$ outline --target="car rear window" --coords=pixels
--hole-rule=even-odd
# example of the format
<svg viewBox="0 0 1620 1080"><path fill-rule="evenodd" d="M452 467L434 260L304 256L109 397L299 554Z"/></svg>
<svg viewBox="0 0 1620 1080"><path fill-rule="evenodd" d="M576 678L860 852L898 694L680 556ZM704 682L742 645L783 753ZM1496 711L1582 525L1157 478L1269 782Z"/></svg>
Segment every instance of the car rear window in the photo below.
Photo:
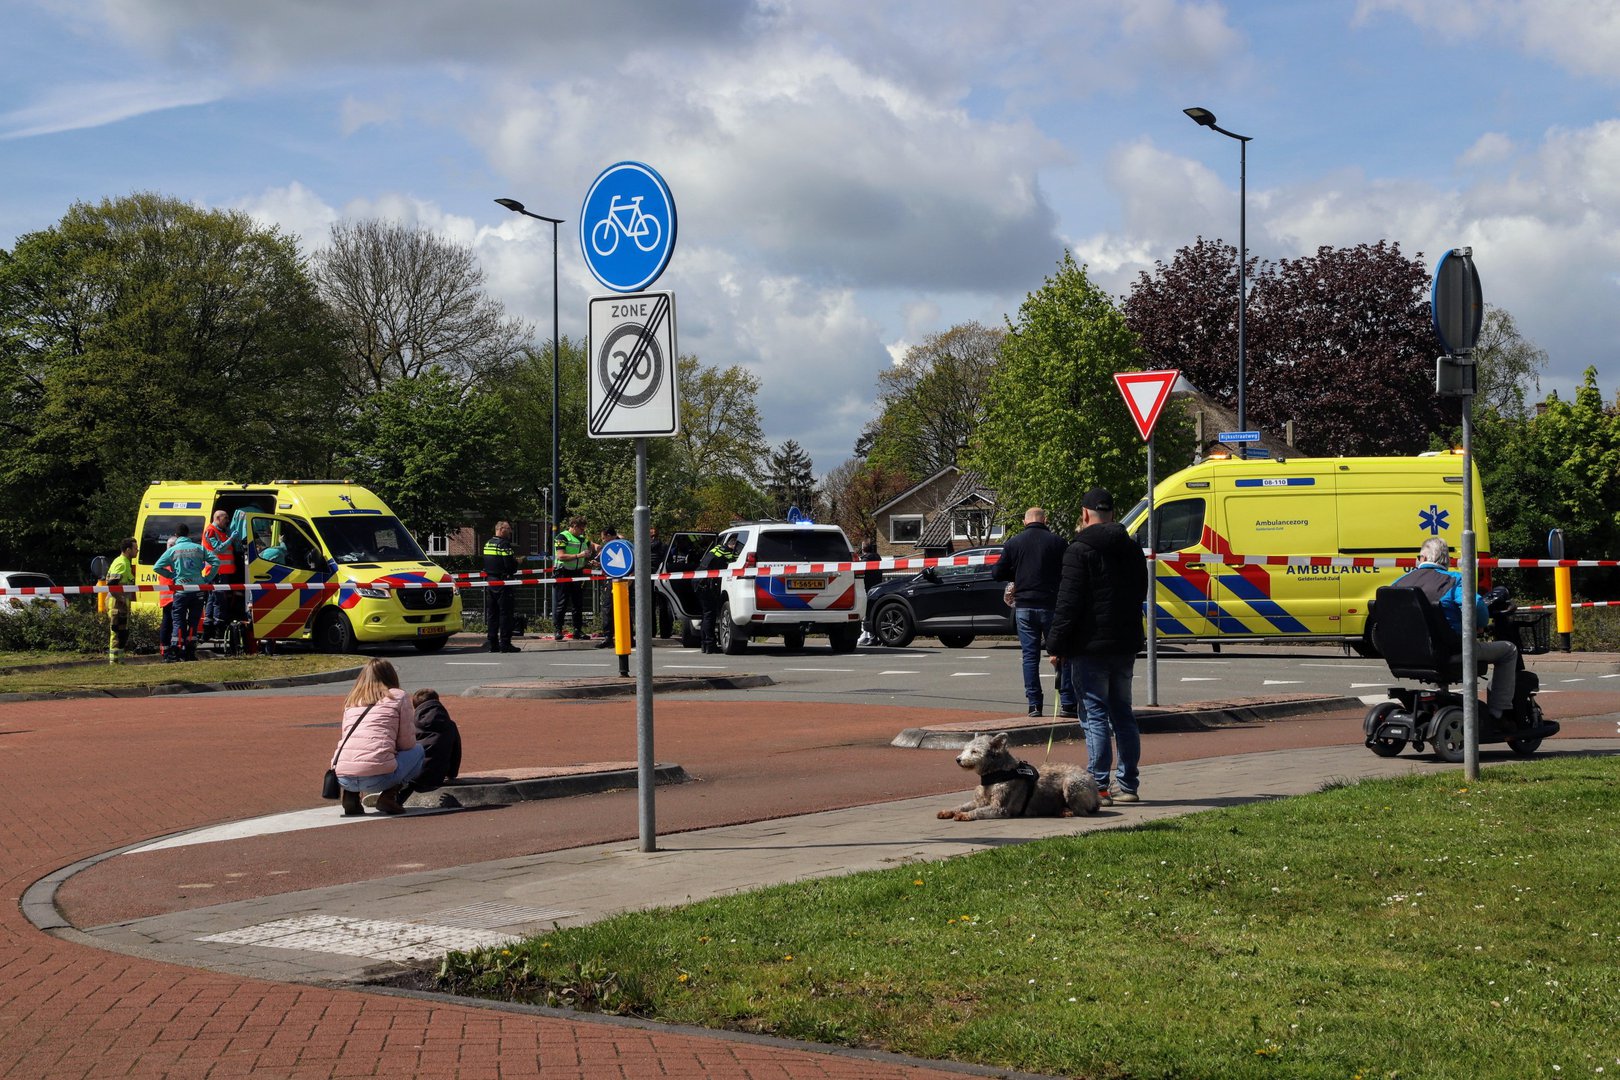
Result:
<svg viewBox="0 0 1620 1080"><path fill-rule="evenodd" d="M848 542L841 533L826 531L761 531L756 556L758 562L767 563L819 562L851 561L852 555Z"/></svg>
<svg viewBox="0 0 1620 1080"><path fill-rule="evenodd" d="M41 574L23 573L15 573L8 576L6 583L11 588L29 588L50 587L54 584L49 577Z"/></svg>

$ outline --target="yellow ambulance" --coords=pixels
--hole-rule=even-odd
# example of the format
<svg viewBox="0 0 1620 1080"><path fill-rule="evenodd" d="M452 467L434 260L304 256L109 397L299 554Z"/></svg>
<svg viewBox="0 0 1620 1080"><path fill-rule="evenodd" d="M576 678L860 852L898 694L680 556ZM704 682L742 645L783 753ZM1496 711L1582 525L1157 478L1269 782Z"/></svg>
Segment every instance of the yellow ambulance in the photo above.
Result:
<svg viewBox="0 0 1620 1080"><path fill-rule="evenodd" d="M188 480L153 482L142 497L134 534L139 543L137 581L146 587L159 584L151 568L183 523L197 541L217 509L230 514L248 545L238 556L237 581L273 587L251 590L247 614L259 640L307 640L325 651L348 652L360 645L411 641L422 652L438 651L462 624L462 599L452 577L427 557L390 508L369 489L343 481L276 480L265 484ZM135 603L155 607L160 603L156 592L142 591Z"/></svg>
<svg viewBox="0 0 1620 1080"><path fill-rule="evenodd" d="M1457 451L1395 458L1210 458L1175 474L1155 487L1156 551L1243 556L1323 556L1371 559L1417 556L1421 543L1430 536L1445 537L1454 554L1460 552L1463 514L1463 458ZM1339 639L1372 656L1369 608L1378 587L1394 582L1406 569L1355 565L1249 565L1154 562L1154 617L1158 636L1167 640ZM1481 556L1490 550L1482 488L1476 471L1473 482L1475 543ZM1145 499L1120 520L1145 547L1149 543Z"/></svg>

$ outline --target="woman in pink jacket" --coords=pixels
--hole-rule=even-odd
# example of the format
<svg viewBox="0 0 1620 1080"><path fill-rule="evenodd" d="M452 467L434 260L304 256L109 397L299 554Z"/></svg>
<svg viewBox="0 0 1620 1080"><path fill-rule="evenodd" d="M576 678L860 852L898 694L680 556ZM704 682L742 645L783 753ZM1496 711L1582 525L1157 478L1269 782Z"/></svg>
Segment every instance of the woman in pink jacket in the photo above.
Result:
<svg viewBox="0 0 1620 1080"><path fill-rule="evenodd" d="M399 687L398 675L390 661L373 658L365 664L345 702L339 747L332 761L342 791L341 804L344 816L363 815L361 793L378 793L376 807L381 813L395 815L405 812L398 798L401 786L417 777L423 767L424 751L415 738L415 714L410 698Z"/></svg>

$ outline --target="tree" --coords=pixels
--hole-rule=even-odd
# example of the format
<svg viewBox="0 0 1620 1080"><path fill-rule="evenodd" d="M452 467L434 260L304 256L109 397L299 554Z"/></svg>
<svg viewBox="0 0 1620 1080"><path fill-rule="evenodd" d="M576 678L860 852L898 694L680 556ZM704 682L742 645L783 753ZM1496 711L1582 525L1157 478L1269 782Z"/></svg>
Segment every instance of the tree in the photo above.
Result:
<svg viewBox="0 0 1620 1080"><path fill-rule="evenodd" d="M1521 336L1512 315L1504 309L1486 304L1480 336L1473 351L1477 372L1477 390L1474 400L1475 410L1489 410L1504 416L1524 418L1528 415L1526 401L1527 393L1540 387L1539 373L1546 368L1548 360L1546 352Z"/></svg>
<svg viewBox="0 0 1620 1080"><path fill-rule="evenodd" d="M912 486L915 481L908 475L883 465L850 458L827 474L822 483L822 504L818 511L818 520L826 520L839 525L854 544L858 544L866 537L878 537L878 531L874 511Z"/></svg>
<svg viewBox="0 0 1620 1080"><path fill-rule="evenodd" d="M681 356L678 362L681 431L676 440L685 467L693 477L729 476L753 483L759 478L767 449L756 399L760 386L759 378L737 364L723 369L702 364L696 356Z"/></svg>
<svg viewBox="0 0 1620 1080"><path fill-rule="evenodd" d="M1289 419L1297 422L1296 444L1311 454L1395 454L1421 451L1448 424L1444 405L1433 391L1434 341L1428 303L1429 276L1420 258L1406 259L1395 242L1384 241L1347 248L1320 247L1314 255L1258 265L1247 310L1247 423L1278 433ZM1201 240L1140 277L1123 304L1128 324L1140 337L1148 366L1178 368L1197 387L1232 408L1236 402L1236 257L1229 245Z"/></svg>
<svg viewBox="0 0 1620 1080"><path fill-rule="evenodd" d="M1121 509L1130 505L1145 489L1145 452L1111 376L1142 367L1137 339L1110 298L1089 279L1084 268L1066 251L1056 273L1024 301L1003 345L1000 360L990 380L986 412L972 449L971 462L997 491L1000 505L1016 517L1025 506L1047 507L1054 530L1064 535L1075 523L1084 491L1097 484L1109 488ZM1182 446L1173 432L1156 444L1162 458L1173 460Z"/></svg>
<svg viewBox="0 0 1620 1080"><path fill-rule="evenodd" d="M788 439L770 454L765 490L776 516L785 517L790 508L797 508L804 512L812 511L818 494L812 458L795 440Z"/></svg>
<svg viewBox="0 0 1620 1080"><path fill-rule="evenodd" d="M130 531L138 498L151 478L191 476L247 480L326 474L335 442L334 403L342 400L335 332L292 239L255 225L244 213L206 210L155 193L72 205L57 226L21 237L11 252L0 254L0 563L37 567L76 577L87 558Z"/></svg>
<svg viewBox="0 0 1620 1080"><path fill-rule="evenodd" d="M864 433L856 449L857 456L915 476L927 476L956 462L984 417L986 393L1005 333L970 321L934 335L909 349L900 363L881 372L878 377L880 414Z"/></svg>
<svg viewBox="0 0 1620 1080"><path fill-rule="evenodd" d="M338 222L332 226L330 245L315 257L315 278L342 331L346 378L351 393L359 397L380 389L395 378L414 378L435 367L443 370L464 386L479 382L489 383L509 370L534 332L531 326L505 315L501 305L484 293L484 274L469 246L456 244L419 227L367 220Z"/></svg>
<svg viewBox="0 0 1620 1080"><path fill-rule="evenodd" d="M499 402L492 394L462 389L444 370L434 367L414 376L401 376L362 400L346 429L339 463L342 471L382 496L414 533L443 533L466 522L469 512L493 517L511 512L510 483L501 466L511 457Z"/></svg>

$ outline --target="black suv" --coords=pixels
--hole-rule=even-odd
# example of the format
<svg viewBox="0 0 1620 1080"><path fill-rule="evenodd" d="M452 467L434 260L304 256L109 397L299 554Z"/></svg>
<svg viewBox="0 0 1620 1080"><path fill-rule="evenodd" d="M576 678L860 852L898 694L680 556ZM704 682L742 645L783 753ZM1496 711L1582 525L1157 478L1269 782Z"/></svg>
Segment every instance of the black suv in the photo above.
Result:
<svg viewBox="0 0 1620 1080"><path fill-rule="evenodd" d="M993 580L994 564L978 565L929 567L912 576L887 580L868 591L866 629L880 645L899 648L910 644L917 635L937 636L942 644L952 648L964 648L978 635L1001 635L1016 634L1013 610L1002 601L1004 583ZM995 546L954 553L958 556L998 556L1003 548Z"/></svg>

